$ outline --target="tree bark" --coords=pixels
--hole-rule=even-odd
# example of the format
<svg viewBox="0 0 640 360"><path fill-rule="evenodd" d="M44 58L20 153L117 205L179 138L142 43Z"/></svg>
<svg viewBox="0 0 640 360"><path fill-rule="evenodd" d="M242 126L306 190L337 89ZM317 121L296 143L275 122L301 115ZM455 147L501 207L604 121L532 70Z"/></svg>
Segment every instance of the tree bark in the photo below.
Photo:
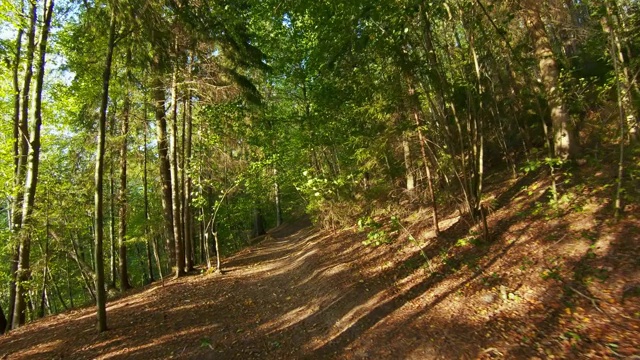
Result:
<svg viewBox="0 0 640 360"><path fill-rule="evenodd" d="M48 0L45 4L43 18L43 22L40 34L39 45L39 56L37 66L35 96L32 102L34 123L30 137L30 144L29 148L24 199L22 205L22 217L21 221L23 226L29 222L33 211L38 180L40 148L40 133L42 121L42 94L44 82L46 54L48 38L50 29L53 9L54 4L53 0ZM30 234L27 230L20 238L19 259L18 263L17 278L18 283L16 287L15 304L15 308L13 316L13 327L20 326L24 321L25 302L24 293L21 283L27 281L30 277L30 251L31 241Z"/></svg>
<svg viewBox="0 0 640 360"><path fill-rule="evenodd" d="M21 58L21 47L23 31L20 27L16 38L16 51L13 70L14 108L14 153L15 157L14 182L15 189L11 206L11 231L14 236L18 234L21 228L21 215L24 187L24 176L26 167L28 148L28 106L35 46L35 28L37 13L34 3L30 8L30 19L29 30L27 34L27 60L25 64L25 72L22 93L19 84L19 69ZM12 329L12 323L15 306L17 273L19 258L19 242L13 250L10 268L10 294L6 330ZM26 109L20 105L27 104Z"/></svg>
<svg viewBox="0 0 640 360"><path fill-rule="evenodd" d="M147 256L147 264L150 282L154 282L154 277L152 263L152 251L151 247L152 243L149 232L149 223L150 219L149 214L148 187L148 180L147 165L148 159L147 136L148 129L147 116L147 102L145 97L143 120L143 139L144 143L143 160L143 188L144 210L144 215L145 221L144 228ZM160 271L160 276L162 276Z"/></svg>
<svg viewBox="0 0 640 360"><path fill-rule="evenodd" d="M275 199L276 221L276 226L280 226L281 225L283 221L282 214L281 199L280 188L278 178L278 174L277 167L274 166L273 172L274 180L274 195Z"/></svg>
<svg viewBox="0 0 640 360"><path fill-rule="evenodd" d="M95 191L94 195L95 205L95 263L96 275L95 280L96 296L97 318L97 331L100 333L107 330L106 301L103 255L103 241L104 225L103 202L103 186L106 120L108 103L112 61L115 44L116 21L115 10L112 8L110 22L108 46L103 77L103 85L100 112L100 117L98 127L98 141L96 157L95 184Z"/></svg>
<svg viewBox="0 0 640 360"><path fill-rule="evenodd" d="M425 168L425 172L427 179L427 189L429 193L432 211L432 217L435 235L438 236L440 232L439 225L438 208L435 194L433 184L432 174L430 164L427 155L425 145L427 141L422 131L422 111L417 92L413 84L413 78L410 74L407 62L403 55L401 55L400 63L402 72L406 82L408 101L408 110L415 123L419 142L422 159Z"/></svg>
<svg viewBox="0 0 640 360"><path fill-rule="evenodd" d="M161 71L160 60L158 58L153 62L156 69L156 77L154 80L153 92L155 103L155 113L157 133L157 139L160 167L159 165L162 187L162 204L166 235L166 246L169 257L169 264L175 264L176 259L175 246L175 239L173 231L173 211L171 178L167 139L167 126L165 108L165 90L164 85L160 77Z"/></svg>
<svg viewBox="0 0 640 360"><path fill-rule="evenodd" d="M617 6L615 1L607 0L605 2L606 14L601 21L604 33L609 34L611 44L611 57L615 64L615 71L617 78L617 82L620 86L619 101L622 106L624 119L627 125L629 139L631 143L638 142L639 133L639 128L636 111L634 107L631 94L633 86L636 82L636 77L632 76L624 56L622 43L620 39L620 31L625 29L621 23Z"/></svg>
<svg viewBox="0 0 640 360"><path fill-rule="evenodd" d="M187 97L184 111L185 113L185 120L183 130L184 145L183 168L182 172L184 179L183 204L183 221L185 245L185 261L186 271L192 271L194 267L194 256L193 252L194 248L192 221L192 217L190 205L191 201L192 181L190 168L191 164L192 148L192 106L190 92L187 92Z"/></svg>
<svg viewBox="0 0 640 360"><path fill-rule="evenodd" d="M415 187L415 180L413 172L413 167L411 157L411 152L409 140L407 134L403 134L402 144L403 148L404 161L406 174L406 189L411 195Z"/></svg>
<svg viewBox="0 0 640 360"><path fill-rule="evenodd" d="M126 235L127 227L127 154L129 126L129 121L131 102L129 90L127 85L127 93L125 96L123 108L123 116L121 128L121 132L122 140L120 150L120 172L119 207L119 232L118 236L119 250L119 266L120 288L123 291L131 288L128 276L127 253ZM126 58L126 81L128 85L131 77L131 49L128 47Z"/></svg>
<svg viewBox="0 0 640 360"><path fill-rule="evenodd" d="M57 297L65 311L69 309L64 300L61 292L58 285L54 279L51 271L48 272L49 280L53 285L57 296Z"/></svg>
<svg viewBox="0 0 640 360"><path fill-rule="evenodd" d="M116 244L116 228L115 224L116 220L115 209L116 198L115 193L115 185L114 164L113 157L110 157L109 166L109 215L110 219L109 224L109 242L110 252L109 271L110 275L108 287L115 290L117 281L117 267ZM112 138L115 137L115 116L112 115L110 121L109 127Z"/></svg>
<svg viewBox="0 0 640 360"><path fill-rule="evenodd" d="M537 59L540 73L550 111L553 130L554 153L556 157L565 160L574 157L577 151L573 131L571 120L559 86L559 69L556 58L553 52L549 38L545 29L545 25L541 17L540 4L529 1L527 7L524 11L525 19L534 42L534 52Z"/></svg>
<svg viewBox="0 0 640 360"><path fill-rule="evenodd" d="M184 241L182 233L180 186L179 180L178 165L177 115L178 111L177 76L177 66L173 71L171 92L172 100L172 113L170 137L170 164L173 219L173 230L175 242L176 260L175 264L176 268L176 278L185 274L185 268Z"/></svg>
<svg viewBox="0 0 640 360"><path fill-rule="evenodd" d="M6 329L7 329L8 323L7 319L2 309L2 307L0 304L0 335L5 333Z"/></svg>
<svg viewBox="0 0 640 360"><path fill-rule="evenodd" d="M21 55L22 37L24 33L22 27L19 27L17 32L16 41L16 51L12 69L12 82L14 94L14 108L13 121L14 129L13 127L14 135L14 159L15 171L17 171L21 154L26 154L26 136L22 134L26 132L26 127L21 128L20 104L21 94L21 89L19 83L19 70L21 59ZM21 151L23 144L25 145L24 151ZM22 14L23 10L22 8L20 12Z"/></svg>

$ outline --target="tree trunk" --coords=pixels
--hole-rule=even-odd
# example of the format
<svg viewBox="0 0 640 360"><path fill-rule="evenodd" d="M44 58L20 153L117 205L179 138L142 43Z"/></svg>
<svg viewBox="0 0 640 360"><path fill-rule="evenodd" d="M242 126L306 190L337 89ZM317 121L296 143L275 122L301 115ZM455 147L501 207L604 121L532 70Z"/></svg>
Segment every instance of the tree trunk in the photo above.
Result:
<svg viewBox="0 0 640 360"><path fill-rule="evenodd" d="M553 131L554 149L555 156L563 160L571 158L576 155L576 147L571 120L559 86L559 68L557 64L556 57L553 52L550 41L545 29L545 25L541 18L539 4L531 2L527 2L527 7L524 11L526 21L531 33L534 43L534 49L535 55L538 61L539 69L551 115Z"/></svg>
<svg viewBox="0 0 640 360"><path fill-rule="evenodd" d="M150 282L154 282L154 277L152 263L152 240L150 239L149 228L149 224L150 220L149 213L148 188L148 180L147 165L148 159L147 136L148 129L147 116L147 102L145 97L145 101L143 113L143 139L144 143L143 158L143 188L144 210L144 219L145 217L144 230L147 255L147 264ZM162 276L161 272L159 276Z"/></svg>
<svg viewBox="0 0 640 360"><path fill-rule="evenodd" d="M182 235L181 216L181 208L180 189L178 167L178 140L177 121L178 105L177 82L177 68L175 68L173 73L171 94L172 98L172 113L170 137L170 164L173 219L173 230L175 242L176 258L175 267L176 265L176 277L182 276L185 272L184 240Z"/></svg>
<svg viewBox="0 0 640 360"><path fill-rule="evenodd" d="M50 228L49 217L49 205L48 192L46 202L47 200L45 219L46 217L45 232L45 247L43 252L41 244L40 247L41 251L44 255L44 261L43 278L41 292L41 299L39 313L39 317L44 317L46 297L47 281L50 276L49 265L49 247L50 239L49 232Z"/></svg>
<svg viewBox="0 0 640 360"><path fill-rule="evenodd" d="M79 247L78 243L75 239L71 238L71 242L73 251L68 251L68 255L75 261L82 278L85 284L87 291L91 297L91 298L95 300L95 291L94 286L96 285L91 283L91 279L95 279L95 273L91 266L88 265L83 259L83 257L79 251Z"/></svg>
<svg viewBox="0 0 640 360"><path fill-rule="evenodd" d="M115 193L115 185L114 164L113 157L110 157L109 166L109 215L110 219L109 224L109 242L110 252L109 271L110 275L108 287L111 289L116 289L117 277L117 267L116 244L116 228L115 224L116 220L115 209L116 198ZM112 115L110 119L110 123L109 125L111 138L115 138L115 115Z"/></svg>
<svg viewBox="0 0 640 360"><path fill-rule="evenodd" d="M176 246L173 229L173 211L171 178L167 139L167 126L165 108L165 90L164 85L160 77L161 71L160 60L156 59L154 65L156 68L156 77L154 81L153 92L155 103L155 111L157 134L157 142L160 166L159 165L162 187L162 206L165 223L166 239L166 246L169 257L169 264L175 264L176 259L175 246Z"/></svg>
<svg viewBox="0 0 640 360"><path fill-rule="evenodd" d="M276 226L280 226L283 223L282 216L281 197L280 192L280 188L278 178L278 172L276 167L274 166L273 172L274 178L274 195L275 199L276 217Z"/></svg>
<svg viewBox="0 0 640 360"><path fill-rule="evenodd" d="M95 280L96 296L97 318L97 331L100 333L107 330L106 305L106 300L103 255L103 239L104 227L103 204L103 189L106 119L109 96L109 90L113 53L115 45L115 39L116 25L115 10L112 8L110 22L108 46L103 77L103 84L99 123L98 126L98 141L96 157L95 184L95 192L94 196L95 204L95 269L96 275Z"/></svg>
<svg viewBox="0 0 640 360"><path fill-rule="evenodd" d="M8 326L8 322L6 317L2 309L1 303L0 305L0 335L5 333L6 330Z"/></svg>
<svg viewBox="0 0 640 360"><path fill-rule="evenodd" d="M22 127L21 121L20 110L21 89L19 83L19 70L21 59L21 55L22 37L24 32L21 26L17 30L16 43L16 51L12 69L12 76L14 96L14 112L13 116L14 146L14 159L15 171L19 170L18 169L20 157L23 153L26 157L26 126ZM21 9L19 14L23 15L23 9Z"/></svg>
<svg viewBox="0 0 640 360"><path fill-rule="evenodd" d="M406 174L406 189L411 195L415 187L415 180L413 171L413 167L411 157L411 152L409 140L407 134L403 134L402 144L403 148L404 161Z"/></svg>
<svg viewBox="0 0 640 360"><path fill-rule="evenodd" d="M40 132L42 121L42 95L44 80L47 45L53 9L53 0L49 0L45 4L43 20L39 42L39 57L37 67L35 95L32 106L33 112L34 122L30 139L26 177L25 192L22 207L22 224L23 226L29 222L33 211L37 186L39 169L40 143ZM30 277L30 251L31 241L29 232L25 232L20 238L19 258L17 274L18 283L16 287L15 306L13 321L13 327L22 325L24 321L25 302L24 295L24 290L20 283L27 281Z"/></svg>
<svg viewBox="0 0 640 360"><path fill-rule="evenodd" d="M631 72L624 57L622 44L619 34L625 28L621 23L618 12L618 6L610 0L606 0L605 5L607 14L601 21L604 33L609 34L611 45L611 57L615 64L615 71L617 78L617 84L620 85L619 100L622 106L623 111L628 130L629 139L631 143L637 142L639 135L638 122L635 109L634 109L631 96L632 86L636 81L637 76L631 76Z"/></svg>
<svg viewBox="0 0 640 360"><path fill-rule="evenodd" d="M11 230L13 235L17 235L22 227L21 218L22 203L24 195L24 185L28 148L28 109L31 81L33 73L33 64L35 48L35 29L37 17L37 11L36 4L32 4L29 13L30 22L27 37L27 49L22 92L20 91L18 78L21 54L21 39L23 32L21 27L18 31L18 35L16 39L16 53L13 71L14 103L14 149L15 157L14 184L15 190L11 207ZM19 257L19 241L13 250L10 271L10 292L7 329L8 331L12 326L16 297L16 286Z"/></svg>
<svg viewBox="0 0 640 360"><path fill-rule="evenodd" d="M192 154L192 108L190 92L187 92L187 97L184 111L183 136L184 140L183 145L183 169L182 171L184 179L183 204L183 221L185 245L185 265L188 272L193 270L194 264L194 258L193 254L194 246L193 238L192 217L190 205L191 201L192 181L190 167L190 162Z"/></svg>
<svg viewBox="0 0 640 360"><path fill-rule="evenodd" d="M123 291L131 288L128 277L127 252L126 236L127 226L127 154L129 126L129 120L131 104L130 94L127 86L127 93L124 100L122 125L121 126L121 132L122 140L120 150L120 172L119 207L119 232L118 236L119 250L119 266L120 288ZM130 64L131 66L131 49L128 47L126 57L126 81L128 85L131 77Z"/></svg>
<svg viewBox="0 0 640 360"><path fill-rule="evenodd" d="M62 296L62 294L57 283L56 283L54 279L51 271L48 272L49 280L53 285L57 296L64 310L68 310L69 308L66 304Z"/></svg>
<svg viewBox="0 0 640 360"><path fill-rule="evenodd" d="M264 218L260 209L260 208L255 207L253 212L254 218L253 225L254 223L253 230L253 236L255 237L263 235L266 233L264 223Z"/></svg>
<svg viewBox="0 0 640 360"><path fill-rule="evenodd" d="M71 308L74 308L73 293L70 278L71 280L71 273L69 263L69 255L65 253L65 266L67 277L66 275L67 285L67 292L69 297L70 305Z"/></svg>
<svg viewBox="0 0 640 360"><path fill-rule="evenodd" d="M429 160L427 156L425 145L426 141L427 141L422 131L421 107L418 96L413 84L413 80L411 76L405 60L401 59L401 67L405 77L407 89L409 111L415 123L421 152L422 160L423 161L427 178L427 189L429 193L432 211L432 217L434 229L436 236L440 233L439 227L438 208L435 194L433 184L432 174Z"/></svg>

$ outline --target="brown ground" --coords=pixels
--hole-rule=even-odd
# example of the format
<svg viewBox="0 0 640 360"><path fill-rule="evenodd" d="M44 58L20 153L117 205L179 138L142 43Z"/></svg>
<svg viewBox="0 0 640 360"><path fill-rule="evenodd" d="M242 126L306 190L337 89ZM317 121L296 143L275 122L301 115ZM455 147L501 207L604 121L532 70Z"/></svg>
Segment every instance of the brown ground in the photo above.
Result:
<svg viewBox="0 0 640 360"><path fill-rule="evenodd" d="M403 220L406 229L394 234L394 242L377 247L363 245L366 234L348 230L334 233L316 230L304 221L273 230L265 241L224 260L225 275L195 275L155 284L107 304L109 331L99 335L95 332L93 308L45 318L0 338L0 356L10 359L164 359L171 358L212 359L398 359L467 358L640 358L640 224L637 207L629 207L630 216L618 223L610 222L610 188L598 186L598 172L588 182L594 186L564 189L569 196L557 212L546 205L544 176L532 176L494 184L488 203L494 210L489 218L490 238L482 241L466 220L451 214L439 223L444 233L436 239L424 220L430 218L424 210ZM410 232L420 244L409 241Z"/></svg>

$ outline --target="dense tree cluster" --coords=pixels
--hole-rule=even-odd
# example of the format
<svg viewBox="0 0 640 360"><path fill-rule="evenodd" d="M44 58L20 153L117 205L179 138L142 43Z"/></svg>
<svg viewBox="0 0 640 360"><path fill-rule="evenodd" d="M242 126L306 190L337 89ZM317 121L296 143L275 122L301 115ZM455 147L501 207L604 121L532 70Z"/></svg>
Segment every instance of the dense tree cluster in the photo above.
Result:
<svg viewBox="0 0 640 360"><path fill-rule="evenodd" d="M615 209L618 216L623 208L624 171L629 162L624 147L634 150L638 132L640 5L634 0L597 0L501 1L479 0L398 1L114 0L2 0L0 56L3 60L0 85L0 173L3 219L0 223L0 311L3 329L17 328L26 321L86 303L97 303L99 332L107 328L105 305L109 293L142 285L171 274L181 276L202 264L213 271L220 269L220 254L232 252L285 219L308 211L321 226L341 227L383 208L402 213L423 206L430 208L437 233L439 208L454 205L480 225L487 214L482 185L489 169L506 168L516 177L522 164L546 168L553 183L553 201L562 190L559 168L572 161L598 155L599 148L618 145L620 154Z"/></svg>

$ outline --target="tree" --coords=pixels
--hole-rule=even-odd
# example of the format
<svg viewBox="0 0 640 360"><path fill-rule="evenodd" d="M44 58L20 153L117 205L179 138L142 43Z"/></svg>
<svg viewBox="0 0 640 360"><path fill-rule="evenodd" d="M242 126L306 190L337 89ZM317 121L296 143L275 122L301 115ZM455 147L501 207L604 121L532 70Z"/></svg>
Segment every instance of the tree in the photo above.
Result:
<svg viewBox="0 0 640 360"><path fill-rule="evenodd" d="M6 318L1 306L0 307L0 335L5 333L8 323L7 318Z"/></svg>
<svg viewBox="0 0 640 360"><path fill-rule="evenodd" d="M178 129L177 125L178 119L178 105L179 101L178 97L177 80L177 65L176 63L172 77L171 96L172 100L171 111L171 121L170 142L169 161L171 177L171 192L173 231L175 243L176 261L175 265L176 269L176 278L185 274L185 260L183 230L182 226L181 197L180 192L181 188L179 180L178 165Z"/></svg>
<svg viewBox="0 0 640 360"><path fill-rule="evenodd" d="M22 217L21 221L23 229L29 222L33 212L39 172L40 156L40 136L42 121L42 96L44 81L47 46L54 4L53 0L47 0L44 7L43 22L40 33L39 44L38 62L36 66L36 81L35 96L32 103L34 121L29 140L29 147L24 196L22 204ZM17 282L15 298L15 306L12 323L14 328L23 324L26 305L24 283L30 278L30 253L31 241L29 229L21 235L20 240L18 265L16 278ZM23 118L26 117L23 110Z"/></svg>
<svg viewBox="0 0 640 360"><path fill-rule="evenodd" d="M165 90L163 82L161 78L162 74L161 57L162 49L157 49L155 57L153 60L153 66L155 71L153 85L153 93L155 105L155 112L157 135L157 139L160 167L159 165L162 188L162 206L163 210L165 231L167 240L166 245L169 255L169 263L174 264L176 261L176 242L174 232L171 175L171 167L169 161L169 146L167 140L167 128L165 108Z"/></svg>
<svg viewBox="0 0 640 360"><path fill-rule="evenodd" d="M129 135L129 120L131 108L131 95L129 90L129 86L126 86L126 91L123 108L123 115L121 129L121 134L122 138L120 148L120 185L119 204L120 208L119 217L120 222L118 239L119 243L119 264L120 286L121 290L126 290L132 287L129 282L127 259L127 247L126 243L127 229L127 161L128 143L127 138ZM128 85L132 78L131 71L131 47L126 50L126 75L125 83Z"/></svg>
<svg viewBox="0 0 640 360"><path fill-rule="evenodd" d="M103 187L106 121L109 95L109 89L111 74L111 69L115 45L116 31L116 14L115 9L111 9L108 39L108 44L102 80L102 92L98 128L98 137L96 155L95 180L95 191L94 195L95 209L95 264L96 272L95 281L97 316L97 329L99 333L107 330L106 306L105 280L104 275L103 250L104 225L103 202Z"/></svg>
<svg viewBox="0 0 640 360"><path fill-rule="evenodd" d="M31 3L29 10L29 29L27 33L27 59L25 65L22 93L22 99L20 99L20 91L18 83L18 69L20 65L22 27L19 28L16 43L16 52L13 72L15 97L14 102L14 148L15 164L14 181L15 191L12 203L12 219L11 223L12 233L17 236L22 226L22 203L24 195L24 182L26 170L28 147L28 109L31 81L33 74L33 65L35 49L35 30L37 15L36 3ZM10 301L8 313L9 319L9 326L12 327L13 317L15 310L17 273L19 260L19 241L13 253L11 269Z"/></svg>
<svg viewBox="0 0 640 360"><path fill-rule="evenodd" d="M539 69L547 100L550 110L553 133L554 152L557 157L564 160L574 157L577 151L577 146L574 132L569 114L563 96L559 82L559 67L543 22L541 4L538 2L529 1L524 4L523 14L534 43L534 53L538 62Z"/></svg>

